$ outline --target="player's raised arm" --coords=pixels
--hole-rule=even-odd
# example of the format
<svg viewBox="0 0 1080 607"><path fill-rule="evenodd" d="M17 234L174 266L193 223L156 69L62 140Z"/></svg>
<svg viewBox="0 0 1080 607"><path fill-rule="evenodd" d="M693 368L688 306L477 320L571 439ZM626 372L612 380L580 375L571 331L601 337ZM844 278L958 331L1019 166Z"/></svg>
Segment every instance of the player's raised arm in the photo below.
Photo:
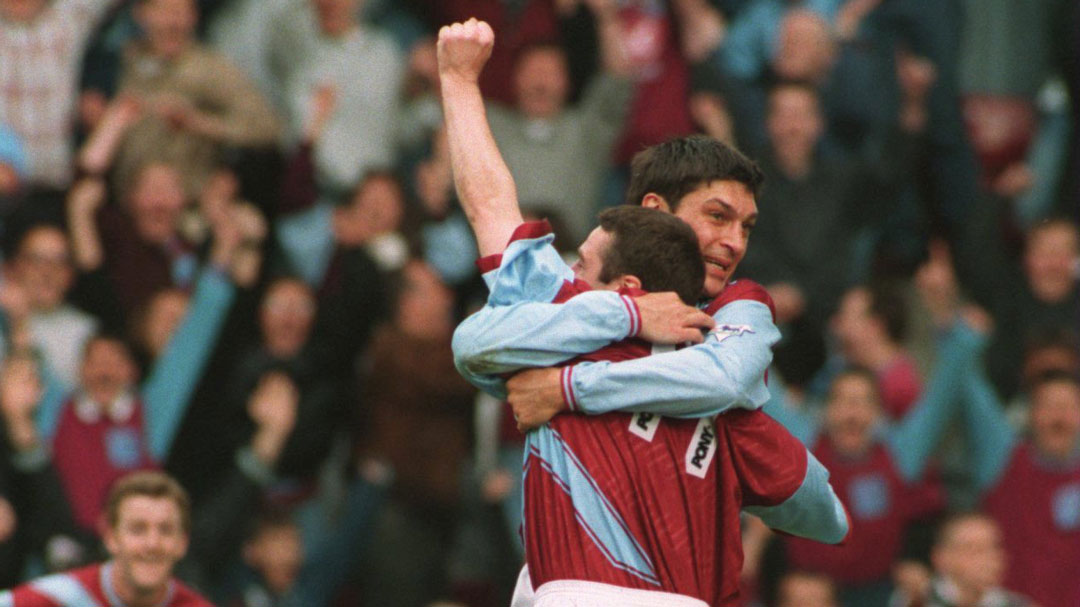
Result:
<svg viewBox="0 0 1080 607"><path fill-rule="evenodd" d="M499 152L487 122L483 101L478 84L479 75L491 54L494 43L494 33L487 23L471 19L466 22L445 26L440 30L437 48L441 92L451 163L457 194L476 237L480 255L486 256L502 252L515 228L522 222L513 179Z"/></svg>

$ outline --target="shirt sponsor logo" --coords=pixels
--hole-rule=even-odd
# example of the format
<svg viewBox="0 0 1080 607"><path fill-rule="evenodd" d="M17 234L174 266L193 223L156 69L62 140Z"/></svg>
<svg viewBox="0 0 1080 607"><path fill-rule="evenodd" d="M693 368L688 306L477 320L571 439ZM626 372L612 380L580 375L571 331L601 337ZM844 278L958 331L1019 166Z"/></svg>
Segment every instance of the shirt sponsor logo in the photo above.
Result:
<svg viewBox="0 0 1080 607"><path fill-rule="evenodd" d="M715 337L718 341L722 341L732 336L739 336L748 333L752 334L755 333L750 325L739 325L721 324L712 329L709 334Z"/></svg>
<svg viewBox="0 0 1080 607"><path fill-rule="evenodd" d="M1080 483L1074 483L1063 486L1055 492L1052 501L1053 518L1056 525L1061 531L1075 531L1080 529Z"/></svg>
<svg viewBox="0 0 1080 607"><path fill-rule="evenodd" d="M716 431L712 420L708 418L703 418L699 422L690 445L685 455L685 464L687 473L698 478L705 478L709 467L717 451Z"/></svg>
<svg viewBox="0 0 1080 607"><path fill-rule="evenodd" d="M849 493L849 499L855 517L862 520L872 520L882 518L890 511L890 495L888 485L884 478L876 474L871 474L854 479L850 486Z"/></svg>
<svg viewBox="0 0 1080 607"><path fill-rule="evenodd" d="M653 440L661 420L661 416L653 413L647 413L641 412L633 415L629 429L631 433L649 442Z"/></svg>

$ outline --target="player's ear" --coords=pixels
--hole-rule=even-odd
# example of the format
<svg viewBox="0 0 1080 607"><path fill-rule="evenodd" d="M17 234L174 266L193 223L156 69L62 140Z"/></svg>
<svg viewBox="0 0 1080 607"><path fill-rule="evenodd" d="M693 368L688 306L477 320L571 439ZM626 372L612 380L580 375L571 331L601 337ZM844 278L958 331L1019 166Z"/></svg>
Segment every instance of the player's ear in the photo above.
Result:
<svg viewBox="0 0 1080 607"><path fill-rule="evenodd" d="M641 280L636 276L628 274L623 274L617 280L620 288L629 289L642 289Z"/></svg>
<svg viewBox="0 0 1080 607"><path fill-rule="evenodd" d="M642 207L654 209L670 213L672 211L669 204L667 202L662 196L653 192L648 192L643 198L641 202Z"/></svg>

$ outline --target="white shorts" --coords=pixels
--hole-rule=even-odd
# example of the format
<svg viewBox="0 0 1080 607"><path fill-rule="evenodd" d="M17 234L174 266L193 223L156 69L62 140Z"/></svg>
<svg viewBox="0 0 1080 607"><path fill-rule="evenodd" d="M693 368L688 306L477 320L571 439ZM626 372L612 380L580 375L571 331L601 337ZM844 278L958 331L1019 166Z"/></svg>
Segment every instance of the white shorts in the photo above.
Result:
<svg viewBox="0 0 1080 607"><path fill-rule="evenodd" d="M707 603L695 598L671 593L627 588L600 583L578 580L559 580L546 583L534 591L528 574L527 565L520 573L510 607L608 607L615 605L622 607L708 607Z"/></svg>

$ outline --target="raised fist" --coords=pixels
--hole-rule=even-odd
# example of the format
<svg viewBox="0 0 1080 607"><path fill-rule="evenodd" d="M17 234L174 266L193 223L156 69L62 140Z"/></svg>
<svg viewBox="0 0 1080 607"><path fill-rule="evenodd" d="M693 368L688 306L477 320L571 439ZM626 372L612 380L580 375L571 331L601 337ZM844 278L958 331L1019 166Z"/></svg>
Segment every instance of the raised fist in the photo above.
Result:
<svg viewBox="0 0 1080 607"><path fill-rule="evenodd" d="M494 33L487 23L474 18L462 23L456 23L441 28L437 45L437 54L440 79L444 81L448 78L454 78L473 83L477 82L480 74L492 51L494 44Z"/></svg>

